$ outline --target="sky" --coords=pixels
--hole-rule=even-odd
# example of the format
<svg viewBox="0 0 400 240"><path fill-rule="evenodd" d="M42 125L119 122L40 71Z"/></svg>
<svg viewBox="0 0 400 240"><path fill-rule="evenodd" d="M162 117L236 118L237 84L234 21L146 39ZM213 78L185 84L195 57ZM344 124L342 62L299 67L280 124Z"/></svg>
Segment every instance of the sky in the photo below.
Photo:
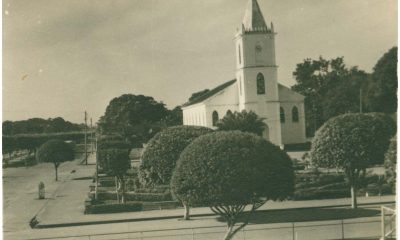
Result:
<svg viewBox="0 0 400 240"><path fill-rule="evenodd" d="M37 0L3 0L3 120L21 120L35 117L48 118L61 117L72 122L83 123L85 109L95 123L103 114L110 100L123 94L141 94L150 96L172 108L187 101L192 93L208 88L212 88L235 77L235 58L234 35L242 20L248 0ZM297 64L308 58L316 59L320 56L328 59L343 56L346 64L370 72L379 58L392 47L397 45L397 0L258 0L266 22L273 22L277 34L275 40L279 82L287 86L295 84L292 74Z"/></svg>

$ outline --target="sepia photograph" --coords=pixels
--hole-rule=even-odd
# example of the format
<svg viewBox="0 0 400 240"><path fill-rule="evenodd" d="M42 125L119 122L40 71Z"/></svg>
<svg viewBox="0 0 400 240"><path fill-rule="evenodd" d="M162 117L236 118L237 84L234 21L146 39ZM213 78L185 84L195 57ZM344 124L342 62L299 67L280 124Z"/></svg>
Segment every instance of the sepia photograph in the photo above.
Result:
<svg viewBox="0 0 400 240"><path fill-rule="evenodd" d="M397 238L396 203L398 78L398 0L2 0L2 239L11 240L328 240L393 240Z"/></svg>

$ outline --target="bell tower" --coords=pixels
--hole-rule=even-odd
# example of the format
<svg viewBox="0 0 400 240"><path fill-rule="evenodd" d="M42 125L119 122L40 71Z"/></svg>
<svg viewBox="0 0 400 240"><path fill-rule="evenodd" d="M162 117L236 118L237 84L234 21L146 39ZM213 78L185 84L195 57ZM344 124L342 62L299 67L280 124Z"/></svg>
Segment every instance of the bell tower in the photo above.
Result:
<svg viewBox="0 0 400 240"><path fill-rule="evenodd" d="M253 111L263 118L268 127L264 137L270 140L276 144L281 144L281 128L279 119L279 108L280 108L278 91L277 70L275 55L275 33L272 21L269 27L266 23L257 0L249 0L241 26L238 30L235 37L236 59L236 77L238 85L239 103L239 110Z"/></svg>

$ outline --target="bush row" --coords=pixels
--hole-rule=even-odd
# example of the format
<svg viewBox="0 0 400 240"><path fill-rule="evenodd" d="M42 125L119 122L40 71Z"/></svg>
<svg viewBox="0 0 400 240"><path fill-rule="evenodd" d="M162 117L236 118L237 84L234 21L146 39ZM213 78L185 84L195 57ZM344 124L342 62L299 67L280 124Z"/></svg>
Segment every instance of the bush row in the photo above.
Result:
<svg viewBox="0 0 400 240"><path fill-rule="evenodd" d="M315 189L303 189L299 190L296 190L294 193L293 200L312 200L327 199L331 199L349 197L350 195L350 190L348 189L331 189L327 190Z"/></svg>
<svg viewBox="0 0 400 240"><path fill-rule="evenodd" d="M85 204L85 214L92 214L109 213L130 212L138 211L142 211L143 209L143 204L140 202L128 202L123 204L117 203L112 203L92 204Z"/></svg>
<svg viewBox="0 0 400 240"><path fill-rule="evenodd" d="M164 193L134 193L128 192L126 193L125 194L125 199L128 201L137 201L150 202L171 201L172 197L170 192ZM115 192L98 192L98 198L101 200L117 200L117 196Z"/></svg>
<svg viewBox="0 0 400 240"><path fill-rule="evenodd" d="M166 193L170 191L170 186L168 185L158 185L151 188L143 188L135 189L135 192L138 193Z"/></svg>

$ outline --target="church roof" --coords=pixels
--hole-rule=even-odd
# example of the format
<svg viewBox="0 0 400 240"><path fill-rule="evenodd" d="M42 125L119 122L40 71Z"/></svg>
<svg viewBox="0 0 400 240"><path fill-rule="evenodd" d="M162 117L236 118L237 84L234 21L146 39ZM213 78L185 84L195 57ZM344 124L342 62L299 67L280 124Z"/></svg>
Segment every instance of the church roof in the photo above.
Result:
<svg viewBox="0 0 400 240"><path fill-rule="evenodd" d="M290 88L278 83L279 99L280 102L293 102L304 101L304 96L290 89Z"/></svg>
<svg viewBox="0 0 400 240"><path fill-rule="evenodd" d="M236 82L236 79L234 79L220 85L209 91L203 94L188 102L184 104L183 103L183 107L189 106L194 104L202 102L211 97L230 86Z"/></svg>
<svg viewBox="0 0 400 240"><path fill-rule="evenodd" d="M242 23L246 31L247 30L267 29L267 24L266 26L265 20L258 4L257 0L249 0Z"/></svg>

